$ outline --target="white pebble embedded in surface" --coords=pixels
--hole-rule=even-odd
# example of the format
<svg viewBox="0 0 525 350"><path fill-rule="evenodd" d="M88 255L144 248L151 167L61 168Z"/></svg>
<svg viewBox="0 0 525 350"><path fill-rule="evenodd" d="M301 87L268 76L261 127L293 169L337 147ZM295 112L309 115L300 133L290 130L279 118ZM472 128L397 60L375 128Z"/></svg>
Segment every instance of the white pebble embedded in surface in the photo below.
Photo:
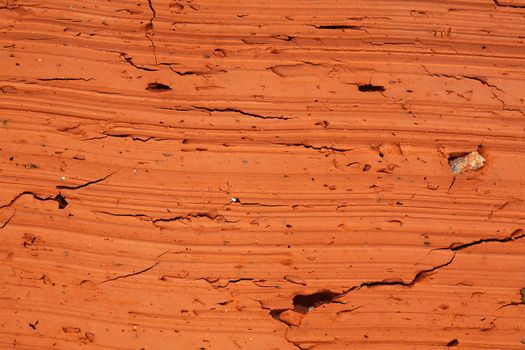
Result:
<svg viewBox="0 0 525 350"><path fill-rule="evenodd" d="M456 175L466 171L472 170L474 171L479 169L484 166L485 160L483 156L476 151L474 151L462 156L450 159L448 161L452 171L452 173Z"/></svg>

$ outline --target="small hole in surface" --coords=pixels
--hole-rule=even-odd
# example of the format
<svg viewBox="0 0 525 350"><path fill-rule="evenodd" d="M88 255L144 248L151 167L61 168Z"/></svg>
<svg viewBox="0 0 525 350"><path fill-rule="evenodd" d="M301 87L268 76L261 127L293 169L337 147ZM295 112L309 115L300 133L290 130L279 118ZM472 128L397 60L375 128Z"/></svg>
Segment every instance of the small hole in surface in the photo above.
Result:
<svg viewBox="0 0 525 350"><path fill-rule="evenodd" d="M455 339L451 340L451 341L447 343L447 347L454 347L458 345L459 343L460 342L456 339Z"/></svg>
<svg viewBox="0 0 525 350"><path fill-rule="evenodd" d="M170 86L165 84L154 82L156 83L149 83L146 89L146 90L154 92L164 92L172 90Z"/></svg>
<svg viewBox="0 0 525 350"><path fill-rule="evenodd" d="M316 293L305 295L296 295L293 299L294 311L301 313L308 313L311 309L321 305L326 304L331 302L339 295L330 291L321 291Z"/></svg>
<svg viewBox="0 0 525 350"><path fill-rule="evenodd" d="M385 88L383 86L377 85L368 84L364 84L362 85L358 85L358 90L362 92L381 92L385 91Z"/></svg>

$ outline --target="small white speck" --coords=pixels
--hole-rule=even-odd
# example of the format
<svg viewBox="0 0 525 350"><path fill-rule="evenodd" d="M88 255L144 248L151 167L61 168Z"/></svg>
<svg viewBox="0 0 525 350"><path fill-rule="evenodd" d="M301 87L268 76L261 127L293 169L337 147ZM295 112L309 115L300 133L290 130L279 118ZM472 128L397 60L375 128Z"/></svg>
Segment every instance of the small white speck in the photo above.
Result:
<svg viewBox="0 0 525 350"><path fill-rule="evenodd" d="M231 201L232 203L236 203L239 202L239 198L235 197L231 197Z"/></svg>
<svg viewBox="0 0 525 350"><path fill-rule="evenodd" d="M38 58L37 61L40 62L43 60L40 58Z"/></svg>
<svg viewBox="0 0 525 350"><path fill-rule="evenodd" d="M66 177L64 176L63 175L60 179L63 181L65 181Z"/></svg>
<svg viewBox="0 0 525 350"><path fill-rule="evenodd" d="M136 174L137 170L135 169L133 169L133 173Z"/></svg>

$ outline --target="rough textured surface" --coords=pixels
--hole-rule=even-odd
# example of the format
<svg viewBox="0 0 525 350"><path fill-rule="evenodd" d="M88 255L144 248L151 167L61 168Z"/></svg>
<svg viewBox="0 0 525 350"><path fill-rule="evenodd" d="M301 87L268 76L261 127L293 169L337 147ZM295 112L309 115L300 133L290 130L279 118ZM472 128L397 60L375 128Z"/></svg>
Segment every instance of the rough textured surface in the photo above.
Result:
<svg viewBox="0 0 525 350"><path fill-rule="evenodd" d="M525 144L524 67L525 0L408 1L332 1L0 0L0 348L36 349L220 349L524 349L525 225ZM486 159L484 168L453 175L447 161L453 155L477 151Z"/></svg>

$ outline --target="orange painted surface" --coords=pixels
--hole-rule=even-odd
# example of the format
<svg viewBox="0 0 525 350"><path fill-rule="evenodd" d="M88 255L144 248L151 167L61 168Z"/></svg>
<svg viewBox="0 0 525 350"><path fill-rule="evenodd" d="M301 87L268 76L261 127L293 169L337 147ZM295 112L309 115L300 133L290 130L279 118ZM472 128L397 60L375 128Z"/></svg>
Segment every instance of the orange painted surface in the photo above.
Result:
<svg viewBox="0 0 525 350"><path fill-rule="evenodd" d="M0 349L360 349L525 349L525 50L525 1L495 0L436 1L342 1L0 0ZM476 150L484 159L483 167L453 175L448 160Z"/></svg>

